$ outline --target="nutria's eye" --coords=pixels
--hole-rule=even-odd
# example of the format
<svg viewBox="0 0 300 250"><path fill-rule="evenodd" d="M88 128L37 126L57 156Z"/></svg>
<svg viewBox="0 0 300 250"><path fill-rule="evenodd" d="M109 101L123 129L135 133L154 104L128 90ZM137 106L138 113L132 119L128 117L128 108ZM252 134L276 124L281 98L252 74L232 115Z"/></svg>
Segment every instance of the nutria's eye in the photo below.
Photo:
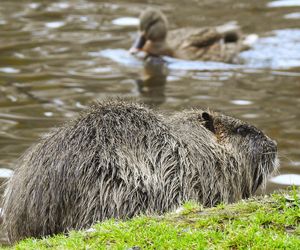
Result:
<svg viewBox="0 0 300 250"><path fill-rule="evenodd" d="M246 126L242 125L240 126L236 129L236 133L237 133L244 137L249 133L249 128Z"/></svg>
<svg viewBox="0 0 300 250"><path fill-rule="evenodd" d="M214 133L215 133L215 130L212 116L208 113L207 112L203 112L202 115L202 119L205 121L204 126L209 130Z"/></svg>

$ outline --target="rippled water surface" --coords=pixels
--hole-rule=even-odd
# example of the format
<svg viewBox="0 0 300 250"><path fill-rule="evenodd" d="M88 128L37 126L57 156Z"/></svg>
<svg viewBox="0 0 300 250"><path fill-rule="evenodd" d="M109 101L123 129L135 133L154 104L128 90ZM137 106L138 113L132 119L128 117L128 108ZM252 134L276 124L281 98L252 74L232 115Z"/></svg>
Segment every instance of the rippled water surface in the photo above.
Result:
<svg viewBox="0 0 300 250"><path fill-rule="evenodd" d="M0 11L0 179L9 176L18 157L43 133L67 119L71 118L93 100L117 96L134 97L165 111L178 110L187 107L209 107L255 124L278 142L281 162L281 177L270 182L268 186L269 190L293 183L300 185L300 131L300 10L299 1L282 0L278 1L255 0L251 1L217 0L195 0L183 5L181 1L120 1L109 2L88 0L51 1L1 0ZM162 68L158 66L159 74L151 78L145 78L142 60L129 55L127 51L135 37L138 14L148 6L157 7L166 13L171 27L218 25L235 19L245 33L255 33L259 35L257 42L251 50L243 52L239 57L242 63L235 65L210 62L192 62L166 58L167 64ZM167 77L163 76L168 71Z"/></svg>

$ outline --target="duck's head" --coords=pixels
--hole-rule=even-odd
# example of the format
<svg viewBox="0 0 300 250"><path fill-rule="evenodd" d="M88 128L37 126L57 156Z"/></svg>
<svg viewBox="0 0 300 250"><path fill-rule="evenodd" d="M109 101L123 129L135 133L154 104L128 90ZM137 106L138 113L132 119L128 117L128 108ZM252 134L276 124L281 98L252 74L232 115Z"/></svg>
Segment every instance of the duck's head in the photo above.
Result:
<svg viewBox="0 0 300 250"><path fill-rule="evenodd" d="M153 9L148 9L143 12L140 16L139 32L138 37L129 51L133 54L141 50L145 51L149 54L158 54L156 55L162 54L157 50L164 46L165 41L167 34L167 26L168 26L166 17L160 11Z"/></svg>

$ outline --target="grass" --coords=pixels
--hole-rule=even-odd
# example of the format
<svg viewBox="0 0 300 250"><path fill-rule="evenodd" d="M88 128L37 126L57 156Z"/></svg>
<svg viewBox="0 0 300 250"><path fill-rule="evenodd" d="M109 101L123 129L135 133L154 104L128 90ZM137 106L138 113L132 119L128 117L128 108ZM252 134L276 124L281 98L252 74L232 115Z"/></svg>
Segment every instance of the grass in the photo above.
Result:
<svg viewBox="0 0 300 250"><path fill-rule="evenodd" d="M124 249L130 250L147 249L265 249L300 249L300 189L293 188L293 190L277 193L270 196L258 197L228 205L222 204L214 208L204 208L193 202L188 202L179 211L161 216L146 217L142 216L126 221L109 220L93 226L91 230L81 231L72 231L67 235L59 235L42 239L26 239L13 246L7 248L14 249Z"/></svg>

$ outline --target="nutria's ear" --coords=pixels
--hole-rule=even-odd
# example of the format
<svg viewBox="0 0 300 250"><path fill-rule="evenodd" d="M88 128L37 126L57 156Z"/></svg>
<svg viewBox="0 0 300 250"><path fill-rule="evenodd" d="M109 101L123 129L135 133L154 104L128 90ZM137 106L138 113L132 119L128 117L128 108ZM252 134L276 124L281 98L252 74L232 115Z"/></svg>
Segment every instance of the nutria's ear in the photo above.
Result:
<svg viewBox="0 0 300 250"><path fill-rule="evenodd" d="M215 130L212 116L208 113L207 112L203 112L202 115L202 119L205 121L204 126L209 130L214 133L215 133Z"/></svg>
<svg viewBox="0 0 300 250"><path fill-rule="evenodd" d="M212 119L211 115L206 112L203 112L202 115L202 117L205 121L212 120Z"/></svg>

